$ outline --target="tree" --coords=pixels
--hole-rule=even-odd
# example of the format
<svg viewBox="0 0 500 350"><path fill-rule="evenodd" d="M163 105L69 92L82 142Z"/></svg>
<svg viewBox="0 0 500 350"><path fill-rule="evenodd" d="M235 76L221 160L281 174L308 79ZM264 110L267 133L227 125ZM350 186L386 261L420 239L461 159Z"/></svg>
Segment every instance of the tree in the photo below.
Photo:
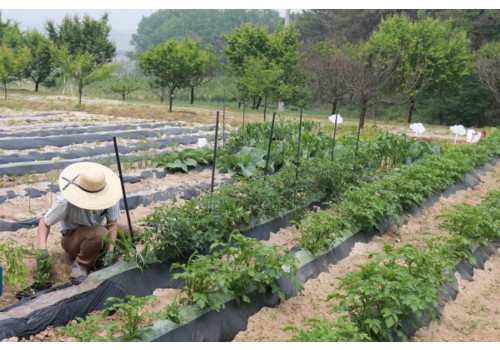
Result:
<svg viewBox="0 0 500 350"><path fill-rule="evenodd" d="M4 45L11 48L15 49L21 46L24 46L23 38L18 23L12 22L9 18L5 21L2 20L2 15L0 10L0 45Z"/></svg>
<svg viewBox="0 0 500 350"><path fill-rule="evenodd" d="M373 54L370 50L369 45L365 42L361 42L355 45L349 44L344 45L341 49L340 57L337 62L339 75L348 90L358 102L360 107L360 112L359 127L363 129L367 109L375 104L384 103L388 104L397 102L400 96L388 96L383 94L387 87L393 83L396 69L398 65L398 61L394 60L388 64L387 58L379 54Z"/></svg>
<svg viewBox="0 0 500 350"><path fill-rule="evenodd" d="M7 83L20 79L22 75L23 70L27 63L29 59L30 53L29 49L25 47L21 47L17 49L13 49L4 45L0 45L0 79L4 87L4 95L7 100Z"/></svg>
<svg viewBox="0 0 500 350"><path fill-rule="evenodd" d="M485 88L487 88L492 94L498 103L500 104L500 45L499 41L494 43L489 43L484 45L479 52L476 62L475 70Z"/></svg>
<svg viewBox="0 0 500 350"><path fill-rule="evenodd" d="M297 28L300 33L300 40L304 43L307 48L311 45L318 42L330 40L332 38L346 38L348 42L355 43L364 40L368 40L371 34L384 18L392 15L405 14L413 19L417 19L417 10L407 9L316 9L312 10L306 10L296 16L296 24ZM448 18L457 10L428 10L429 15L435 18Z"/></svg>
<svg viewBox="0 0 500 350"><path fill-rule="evenodd" d="M462 27L467 31L469 39L471 40L471 48L473 52L477 51L485 44L491 42L496 42L500 41L500 29L499 25L500 19L500 10L496 9L464 9L462 10L458 10L456 25Z"/></svg>
<svg viewBox="0 0 500 350"><path fill-rule="evenodd" d="M126 96L135 91L141 89L142 85L139 81L137 75L133 74L125 74L113 77L108 86L109 90L122 96L122 100L125 101Z"/></svg>
<svg viewBox="0 0 500 350"><path fill-rule="evenodd" d="M189 82L189 86L191 93L190 104L194 104L194 91L195 87L205 84L209 82L215 77L219 70L221 61L219 56L217 56L211 44L208 44L204 50L199 53L201 54L197 56L200 61L195 63L203 65L203 68L200 72L199 70L200 74L193 74ZM194 73L198 72L198 70L191 72Z"/></svg>
<svg viewBox="0 0 500 350"><path fill-rule="evenodd" d="M29 60L24 70L23 75L31 79L35 84L35 92L39 91L39 85L46 80L53 70L51 42L41 34L35 30L27 33L25 36L25 41L31 52Z"/></svg>
<svg viewBox="0 0 500 350"><path fill-rule="evenodd" d="M53 52L57 63L67 76L74 80L78 88L79 98L79 105L82 102L83 88L92 83L103 80L109 77L113 71L117 68L117 64L108 63L96 64L97 59L93 54L86 52L71 54L66 47L63 47L58 50Z"/></svg>
<svg viewBox="0 0 500 350"><path fill-rule="evenodd" d="M173 96L175 91L180 88L189 87L192 77L202 75L205 67L203 61L199 44L191 39L187 38L182 41L178 41L174 39L170 39L158 46L151 48L139 57L139 65L143 72L152 78L152 86L156 88L160 88L160 102L164 101L168 93L170 97L169 107L169 111L172 112Z"/></svg>
<svg viewBox="0 0 500 350"><path fill-rule="evenodd" d="M157 11L148 17L143 17L137 28L137 33L132 35L131 45L135 47L136 54L139 55L150 48L161 44L168 39L173 38L180 40L187 37L200 41L202 48L205 48L210 43L216 52L220 52L223 48L224 44L222 37L222 33L229 33L244 23L253 23L267 25L272 32L282 21L277 10L272 10L216 9L187 9L169 10L165 9Z"/></svg>
<svg viewBox="0 0 500 350"><path fill-rule="evenodd" d="M417 99L421 92L427 89L433 91L452 86L457 87L464 76L469 75L469 64L470 56L468 52L469 41L467 40L465 31L458 28L453 29L450 21L443 22L439 20L428 17L424 11L419 11L417 21L412 20L407 14L395 15L382 21L377 30L372 33L369 42L374 52L384 55L388 58L388 67L395 60L399 61L396 73L396 79L393 88L396 92L401 92L406 95L408 106L408 123L411 123Z"/></svg>
<svg viewBox="0 0 500 350"><path fill-rule="evenodd" d="M223 35L227 45L224 51L228 59L227 70L231 77L238 81L237 86L243 89L256 92L252 85L255 79L245 76L249 74L260 74L266 72L265 81L254 97L253 108L258 109L263 97L267 101L271 99L277 99L287 102L291 102L297 98L298 87L301 83L302 77L298 69L297 62L298 34L293 26L278 28L275 33L269 35L267 27L245 24L236 29L232 34ZM245 88L245 82L251 85Z"/></svg>
<svg viewBox="0 0 500 350"><path fill-rule="evenodd" d="M91 55L97 65L111 62L115 55L116 49L114 43L109 40L109 35L111 28L108 23L109 19L108 13L104 13L99 20L92 19L89 15L85 15L82 20L78 15L64 17L62 23L57 25L52 21L47 21L45 27L50 41L57 47L66 47L67 52L72 55L87 53Z"/></svg>
<svg viewBox="0 0 500 350"><path fill-rule="evenodd" d="M333 40L325 42L318 42L309 49L302 53L300 61L302 70L307 78L306 81L310 89L316 92L317 99L322 103L326 102L332 105L331 115L337 114L337 108L340 101L346 93L346 89L345 85L340 77L340 73L338 70L340 67L339 62L341 50L341 44L338 44Z"/></svg>

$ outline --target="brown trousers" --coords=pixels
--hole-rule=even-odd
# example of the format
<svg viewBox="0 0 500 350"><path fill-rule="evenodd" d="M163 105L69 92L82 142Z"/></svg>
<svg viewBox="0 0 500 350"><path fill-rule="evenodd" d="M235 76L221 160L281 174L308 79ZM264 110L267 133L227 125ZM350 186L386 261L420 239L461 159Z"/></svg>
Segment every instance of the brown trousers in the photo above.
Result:
<svg viewBox="0 0 500 350"><path fill-rule="evenodd" d="M108 230L105 226L94 226L92 227L82 226L73 230L62 236L61 244L63 249L83 268L88 269L91 267L94 261L99 255L106 245L105 237L106 237ZM118 225L119 230L121 229L127 236L129 231L128 226Z"/></svg>

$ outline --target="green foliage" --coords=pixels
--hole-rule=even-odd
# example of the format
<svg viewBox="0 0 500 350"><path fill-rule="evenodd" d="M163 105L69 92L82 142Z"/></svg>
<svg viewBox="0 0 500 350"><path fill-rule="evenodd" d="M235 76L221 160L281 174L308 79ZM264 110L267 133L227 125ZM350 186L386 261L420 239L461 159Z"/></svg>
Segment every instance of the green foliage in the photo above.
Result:
<svg viewBox="0 0 500 350"><path fill-rule="evenodd" d="M137 75L131 74L122 74L124 75L119 75L115 77L112 77L107 86L107 87L111 92L119 94L122 96L122 100L125 100L126 96L133 92L142 88L141 79Z"/></svg>
<svg viewBox="0 0 500 350"><path fill-rule="evenodd" d="M301 83L302 77L297 67L298 33L293 26L279 27L275 33L269 34L267 27L250 23L246 23L237 28L233 33L223 35L226 45L224 52L228 60L227 71L235 80L239 96L246 100L254 100L254 105L264 99L264 108L269 100L277 99L293 103L297 98L298 87Z"/></svg>
<svg viewBox="0 0 500 350"><path fill-rule="evenodd" d="M38 91L39 85L46 80L54 69L53 65L51 43L46 37L34 30L26 33L25 38L26 43L31 53L29 61L24 69L23 74L26 77L30 78L35 84L35 91Z"/></svg>
<svg viewBox="0 0 500 350"><path fill-rule="evenodd" d="M465 174L499 154L500 136L499 132L492 132L481 144L468 147L455 147L444 153L430 155L410 166L406 165L388 174L379 180L366 183L358 187L354 187L344 193L340 202L332 206L332 210L308 214L303 222L299 226L301 230L301 244L315 254L323 248L327 247L340 235L347 234L347 227L353 232L365 230L380 230L385 222L396 222L403 212L421 204L432 195L445 190L452 184L462 179ZM459 214L452 215L453 220L460 218L473 217L467 221L471 226L463 225L467 227L466 231L473 235L477 232L484 231L485 236L490 240L494 236L493 232L498 231L498 223L488 219L478 222L480 216L476 210L465 207L459 209ZM373 159L379 157L385 165L392 162L384 160L384 152L379 154L368 152L368 158ZM415 148L429 151L431 154L439 149L425 144ZM456 240L455 245L467 246L466 242ZM457 222L452 221L446 227L457 226ZM395 156L394 159L405 160L406 156ZM380 151L380 147L375 146L372 150ZM468 211L473 211L468 216Z"/></svg>
<svg viewBox="0 0 500 350"><path fill-rule="evenodd" d="M127 295L124 299L111 297L106 300L106 304L113 304L102 311L102 316L105 317L115 313L118 315L118 319L112 320L111 323L112 324L111 331L123 335L119 340L127 341L131 341L135 339L139 339L142 334L146 331L143 327L147 326L151 323L144 325L143 323L145 318L148 314L148 312L143 311L144 306L157 298L152 295L141 297L136 297L132 295Z"/></svg>
<svg viewBox="0 0 500 350"><path fill-rule="evenodd" d="M129 235L125 234L122 229L118 228L117 231L117 237L114 241L110 239L108 234L105 235L103 239L106 244L112 243L115 247L114 254L116 257L121 256L127 261L133 261L136 265L140 269L153 259L152 257L137 249L136 245L133 238Z"/></svg>
<svg viewBox="0 0 500 350"><path fill-rule="evenodd" d="M115 55L116 49L114 44L109 38L111 27L108 23L110 14L106 13L101 16L99 20L95 20L88 15L84 15L82 19L77 13L73 16L66 15L60 24L56 24L50 20L46 22L45 28L48 34L48 38L55 46L60 48L65 47L70 56L75 57L86 55L92 58L92 65L100 66L106 63L110 63Z"/></svg>
<svg viewBox="0 0 500 350"><path fill-rule="evenodd" d="M372 340L369 335L361 331L355 323L350 321L345 317L341 317L335 322L327 322L316 319L310 319L304 322L304 324L308 329L300 329L296 327L289 326L284 329L286 331L292 331L296 333L290 341L295 342L353 342L370 341Z"/></svg>
<svg viewBox="0 0 500 350"><path fill-rule="evenodd" d="M447 212L439 217L443 221L439 226L453 234L446 244L440 247L442 254L456 259L471 258L471 248L478 244L485 245L500 238L500 191L496 190L489 193L479 206L475 207L470 205L464 204L455 205L448 209Z"/></svg>
<svg viewBox="0 0 500 350"><path fill-rule="evenodd" d="M27 47L11 48L5 45L0 45L0 81L3 85L5 91L4 94L6 100L7 98L7 84L11 82L21 78L23 71L28 63L30 55L30 51Z"/></svg>
<svg viewBox="0 0 500 350"><path fill-rule="evenodd" d="M168 94L170 97L170 106L169 111L172 112L172 100L174 92L181 88L189 87L193 78L205 75L206 62L207 56L203 54L200 43L187 37L182 42L172 38L157 46L150 48L139 57L139 66L144 73L152 78L151 87L160 89L160 101L164 101Z"/></svg>
<svg viewBox="0 0 500 350"><path fill-rule="evenodd" d="M211 163L213 158L213 150L209 147L204 147L193 149L189 148L179 151L166 152L154 158L152 166L155 167L163 167L170 170L188 172L190 168L193 168L199 165L205 165Z"/></svg>
<svg viewBox="0 0 500 350"><path fill-rule="evenodd" d="M351 234L350 223L346 218L337 214L331 214L325 211L319 211L316 213L310 212L306 214L305 218L300 221L298 228L301 234L300 241L301 245L311 251L312 255L317 255L320 251L328 248L332 242L345 236Z"/></svg>
<svg viewBox="0 0 500 350"><path fill-rule="evenodd" d="M276 246L266 246L255 239L246 237L238 233L233 233L227 243L217 243L212 245L210 255L192 255L187 264L174 263L172 269L181 268L182 272L174 274L173 279L183 279L180 289L187 297L179 299L179 303L195 304L199 307L219 310L225 306L223 297L228 295L232 298L246 302L251 302L248 296L250 292L264 293L269 290L273 293L277 293L282 301L285 297L284 292L278 284L278 278L285 277L289 279L299 288L298 284L295 279L297 264L294 256L287 253L284 248Z"/></svg>
<svg viewBox="0 0 500 350"><path fill-rule="evenodd" d="M85 319L78 317L68 325L58 329L58 333L72 337L79 341L85 342L106 341L131 341L138 340L148 330L144 328L150 325L152 320L153 315L149 312L143 310L147 304L155 300L155 296L137 297L128 294L124 299L113 297L108 298L105 303L108 304L113 303L113 305L107 307L98 315L88 315ZM111 319L107 318L109 315L117 314Z"/></svg>
<svg viewBox="0 0 500 350"><path fill-rule="evenodd" d="M328 162L321 155L314 158L301 160L300 176L297 176L297 169L293 163L296 158L296 151L291 153L293 158L287 160L292 166L283 166L276 175L264 177L254 174L251 180L235 185L227 185L210 195L203 196L187 201L183 207L168 208L160 206L144 220L150 225L145 234L149 242L146 246L147 251L155 252L160 260L174 259L180 256L187 258L194 252L202 253L207 252L210 245L227 239L234 228L252 225L263 219L274 217L286 211L300 210L314 201L334 199L350 187L377 177L383 156L376 158L372 156L354 158L355 141L347 139L344 144L339 144L337 160L332 164L329 158L330 146L324 151L328 156ZM277 143L285 144L290 137L283 133L277 133ZM314 147L308 148L305 141L307 153L316 151ZM382 203L382 208L389 208L392 204ZM317 246L328 246L329 242L322 242ZM408 156L399 156L396 158L406 160ZM235 144L247 142L235 139ZM358 203L366 202L364 198L359 198ZM311 138L311 144L315 144L316 138ZM360 150L364 146L365 142L361 142ZM354 164L357 172L352 173ZM310 243L315 240L311 235ZM372 211L373 218L377 214ZM256 127L248 130L258 130ZM374 144L383 141L373 141ZM245 163L245 169L250 168Z"/></svg>
<svg viewBox="0 0 500 350"><path fill-rule="evenodd" d="M109 77L113 71L117 68L117 64L108 63L96 64L97 56L93 53L79 51L73 54L67 47L61 47L53 51L54 58L58 65L64 72L67 75L74 80L78 88L79 98L79 104L81 104L84 87L92 83L103 80Z"/></svg>
<svg viewBox="0 0 500 350"><path fill-rule="evenodd" d="M3 243L0 243L0 264L2 264L4 271L4 275L3 279L6 286L9 287L14 287L18 286L22 288L28 286L28 277L29 273L28 268L24 260L27 258L33 258L34 256L33 249L18 245L14 240L9 240Z"/></svg>
<svg viewBox="0 0 500 350"><path fill-rule="evenodd" d="M88 342L107 341L110 333L110 323L103 323L102 315L88 315L85 319L81 317L76 317L69 325L58 328L58 333L62 335L69 336L81 342ZM103 331L107 336L99 336L98 333Z"/></svg>
<svg viewBox="0 0 500 350"><path fill-rule="evenodd" d="M224 173L228 173L232 175L236 174L249 179L265 169L267 155L267 151L261 148L244 147L236 153L223 155L218 161L218 170ZM269 161L269 171L274 172L274 161Z"/></svg>
<svg viewBox="0 0 500 350"><path fill-rule="evenodd" d="M388 245L384 249L384 254L373 255L371 262L361 266L359 271L349 273L340 279L340 288L344 292L330 295L329 298L340 298L340 304L334 308L335 311L348 312L350 320L358 326L361 332L366 334L375 341L393 341L398 338L407 339L402 331L403 320L412 322L406 318L413 312L418 319L424 315L432 319L438 319L438 313L428 306L438 307L438 293L444 282L451 279L450 275L445 272L449 265L450 261L445 261L437 254L430 252L421 252L413 246L408 245L396 250Z"/></svg>
<svg viewBox="0 0 500 350"><path fill-rule="evenodd" d="M50 276L52 272L54 261L52 257L47 257L45 258L39 259L39 263L38 264L37 269L34 275L34 279L36 284L41 287L46 286L50 280Z"/></svg>
<svg viewBox="0 0 500 350"><path fill-rule="evenodd" d="M213 45L216 51L220 52L224 46L224 42L222 38L222 33L230 33L236 28L243 23L250 23L263 24L269 27L271 33L282 20L277 10L255 9L174 9L172 10L166 9L155 11L151 16L143 17L138 26L137 33L133 34L131 43L137 52L143 52L152 47L158 45L171 38L181 39L187 36L200 38L203 48L208 44Z"/></svg>

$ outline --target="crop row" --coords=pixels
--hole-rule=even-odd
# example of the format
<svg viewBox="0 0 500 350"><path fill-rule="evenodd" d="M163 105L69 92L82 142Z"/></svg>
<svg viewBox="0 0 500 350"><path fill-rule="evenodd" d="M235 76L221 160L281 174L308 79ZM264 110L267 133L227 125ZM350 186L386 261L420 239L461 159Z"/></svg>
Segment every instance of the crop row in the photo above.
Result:
<svg viewBox="0 0 500 350"><path fill-rule="evenodd" d="M385 167L395 165L402 161L409 163L426 154L440 151L439 147L423 141L412 141L403 136L392 136L385 134L380 137L361 143L356 154L356 144L352 138L348 137L340 144L335 161L319 156L302 159L300 169L294 166L284 166L281 171L273 176L260 175L242 183L226 186L215 193L187 201L182 207L171 208L159 207L144 220L151 226L145 235L145 252L154 254L162 261L189 257L193 252L207 252L211 244L226 241L233 229L244 226L251 226L262 219L274 217L286 211L300 210L313 202L326 199L332 200L349 187L382 175ZM385 151L381 145L390 142L395 144L399 142L402 147Z"/></svg>
<svg viewBox="0 0 500 350"><path fill-rule="evenodd" d="M326 322L312 319L306 322L307 329L288 328L298 333L294 336L293 341L382 341L407 340L407 335L404 331L405 327L418 328L418 322L424 317L429 320L437 320L439 316L439 294L443 289L444 284L452 282L452 277L457 263L464 259L473 259L472 250L479 245L485 246L490 242L500 240L500 191L496 190L489 193L479 206L475 207L467 204L456 205L450 208L447 213L441 216L441 227L450 233L450 237L439 237L428 241L422 249L409 244L397 249L391 246L386 246L383 253L372 256L370 262L360 266L358 271L348 273L340 279L340 291L330 294L329 299L339 299L340 303L331 310L335 312L346 312L347 316L342 316L335 322Z"/></svg>
<svg viewBox="0 0 500 350"><path fill-rule="evenodd" d="M333 327L321 322L316 322L318 329L313 331L312 337L302 330L298 339L312 340L316 337L325 341L325 327L332 330L330 340L389 340L405 338L400 329L411 311L418 317L425 315L434 317L432 313L428 313L429 308L437 302L436 295L450 275L442 273L451 269L451 261L456 265L457 259L470 256L471 245L498 238L499 219L499 192L493 192L478 210L463 207L451 213L444 225L456 233L455 237L442 244L430 244L427 251L420 252L410 245L399 249L387 248L384 254L378 255L361 272L347 275L342 282L343 292L333 296L341 299L340 310L348 311L352 318L342 317ZM134 323L138 327L130 334L121 329L117 333L112 330L107 335L107 340L122 337L129 340L135 337L150 339L148 334L159 321L153 320L167 318L173 324L186 322L189 315L197 314L192 309L202 309L206 307L218 310L228 295L246 301L245 295L254 290L263 290L274 285L272 281L262 279L267 274L276 278L293 274L297 266L290 257L295 254L287 254L288 260L279 260L279 251L264 257L270 264L257 264L257 269L247 269L251 265L244 258L261 249L258 242L235 234L231 235L239 244L215 244L209 254L192 256L186 264L175 264L183 272L175 276L183 279L180 289L185 297L180 298L145 323ZM429 182L440 183L431 190L421 185L411 193L423 199L445 189L452 183L462 178L465 173L497 156L499 152L499 133L492 133L490 138L479 145L462 148L454 148L440 156L428 156L410 167L406 167L373 183L365 183L356 190L347 192L339 206L359 208L354 213L364 210L362 206L370 200L361 201L350 193L363 193L375 185L381 191L380 184L389 184L397 179L398 174L419 178L420 173L428 173ZM364 221L363 216L352 219L354 229L371 229L379 227L379 221ZM439 171L429 171L441 163L452 179L442 183L443 173ZM73 335L85 333L86 320L72 326L78 331L70 331ZM380 220L393 217L396 213L380 211L376 214ZM402 206L405 197L401 196L399 203L396 197L390 197ZM408 202L408 208L421 201ZM478 213L486 219L478 220ZM152 328L143 328L149 324L154 324ZM92 324L102 322L91 319ZM275 285L273 292L280 293ZM137 299L134 305L140 305ZM380 293L381 289L389 292Z"/></svg>

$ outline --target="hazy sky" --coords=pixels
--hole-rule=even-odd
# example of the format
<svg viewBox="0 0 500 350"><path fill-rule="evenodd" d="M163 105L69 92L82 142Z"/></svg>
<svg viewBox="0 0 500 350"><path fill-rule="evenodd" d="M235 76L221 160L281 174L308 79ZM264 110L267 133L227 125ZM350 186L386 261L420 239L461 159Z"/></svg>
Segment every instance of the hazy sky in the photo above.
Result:
<svg viewBox="0 0 500 350"><path fill-rule="evenodd" d="M2 19L8 18L15 21L20 22L20 26L22 30L31 29L42 29L47 20L53 20L59 24L64 16L68 14L72 15L77 13L81 15L87 14L93 18L99 18L104 12L108 11L110 15L109 24L116 30L128 32L135 32L139 23L143 16L148 16L157 10L150 9L146 10L142 9L111 9L107 10L103 9L40 9L36 10L26 9L2 9Z"/></svg>
<svg viewBox="0 0 500 350"><path fill-rule="evenodd" d="M139 23L143 17L149 16L157 10L155 9L51 9L47 8L43 9L33 9L25 8L23 9L0 9L3 20L9 19L19 23L21 30L36 29L43 32L46 20L52 20L57 24L61 22L65 15L71 15L78 14L81 16L85 14L97 19L107 11L109 14L109 24L113 27L109 37L115 41L118 50L131 50L132 48L129 44L132 34L136 32ZM285 10L279 10L284 13Z"/></svg>

